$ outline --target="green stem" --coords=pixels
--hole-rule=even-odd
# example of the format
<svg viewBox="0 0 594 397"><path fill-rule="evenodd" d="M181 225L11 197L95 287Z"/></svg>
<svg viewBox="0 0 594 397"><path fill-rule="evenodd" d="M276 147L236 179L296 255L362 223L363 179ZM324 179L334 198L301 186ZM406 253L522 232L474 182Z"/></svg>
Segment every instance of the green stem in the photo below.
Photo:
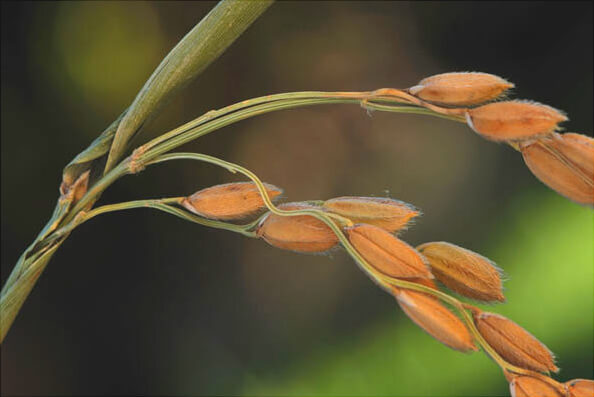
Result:
<svg viewBox="0 0 594 397"><path fill-rule="evenodd" d="M36 282L54 253L58 249L62 242L60 242L34 260L27 260L23 262L24 270L19 276L17 280L9 286L4 285L0 299L0 343L3 341L15 318Z"/></svg>
<svg viewBox="0 0 594 397"><path fill-rule="evenodd" d="M365 108L393 112L429 115L459 122L463 121L460 117L441 114L425 108L414 106L397 106L409 103L397 98L393 98L390 105L376 104L370 96L370 92L325 92L312 91L308 92L295 92L265 96L241 102L215 111L211 111L200 117L156 138L137 149L137 159L143 163L195 139L233 123L259 115L275 111L314 105L337 104L360 104ZM383 98L382 101L386 102L391 100Z"/></svg>
<svg viewBox="0 0 594 397"><path fill-rule="evenodd" d="M159 136L143 146L145 150L150 149L161 143L219 117L244 109L252 107L256 105L284 100L322 99L352 99L352 102L357 102L367 97L371 92L332 92L310 91L304 91L302 92L294 92L284 93L262 96L242 101L217 110L212 110L197 118L177 128Z"/></svg>
<svg viewBox="0 0 594 397"><path fill-rule="evenodd" d="M362 103L362 107L366 109L400 113L418 114L425 115L429 115L453 121L465 123L466 122L464 118L459 116L443 114L438 113L426 108L410 106L402 107L390 105L386 105L378 103L366 101Z"/></svg>
<svg viewBox="0 0 594 397"><path fill-rule="evenodd" d="M139 200L107 205L96 208L83 215L83 219L79 224L89 220L101 214L117 211L139 208L151 208L166 212L188 221L199 224L204 226L226 230L242 234L249 237L255 237L254 233L250 231L257 224L258 220L245 225L238 225L220 221L212 220L197 216L181 209L175 207L167 204L180 204L184 197L176 197L172 198Z"/></svg>

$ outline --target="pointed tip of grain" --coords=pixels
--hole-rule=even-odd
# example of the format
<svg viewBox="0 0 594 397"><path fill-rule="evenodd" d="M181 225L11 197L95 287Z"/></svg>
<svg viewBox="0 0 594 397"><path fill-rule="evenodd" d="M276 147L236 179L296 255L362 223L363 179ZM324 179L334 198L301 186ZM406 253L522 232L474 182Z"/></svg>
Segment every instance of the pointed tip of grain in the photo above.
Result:
<svg viewBox="0 0 594 397"><path fill-rule="evenodd" d="M410 87L408 90L410 94L415 95L421 91L421 90L425 88L425 86L423 85L417 85Z"/></svg>

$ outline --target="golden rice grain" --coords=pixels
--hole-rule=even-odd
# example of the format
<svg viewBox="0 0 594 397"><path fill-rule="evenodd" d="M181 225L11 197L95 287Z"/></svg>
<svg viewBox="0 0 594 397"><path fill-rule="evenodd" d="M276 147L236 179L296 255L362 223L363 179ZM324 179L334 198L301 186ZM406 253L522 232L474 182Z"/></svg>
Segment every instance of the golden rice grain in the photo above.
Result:
<svg viewBox="0 0 594 397"><path fill-rule="evenodd" d="M455 72L435 75L422 80L415 86L410 88L409 92L417 97L426 101L447 105L456 106L462 106L479 104L493 100L499 97L507 90L514 87L513 84L495 75L485 73L473 72Z"/></svg>
<svg viewBox="0 0 594 397"><path fill-rule="evenodd" d="M365 223L380 227L390 232L394 232L405 227L410 220L419 215L419 211L410 205L400 201L387 198L363 197L338 197L326 201L323 205L328 211L345 217L351 220L355 223Z"/></svg>
<svg viewBox="0 0 594 397"><path fill-rule="evenodd" d="M263 238L266 242L275 247L294 251L305 252L323 252L328 250L337 245L338 239L334 232L323 222L310 215L284 216L273 214L269 214L260 225L257 231L257 235ZM280 209L289 211L293 210L312 209L320 208L306 203L286 203L277 207Z"/></svg>
<svg viewBox="0 0 594 397"><path fill-rule="evenodd" d="M417 249L429 262L432 274L449 289L472 299L489 302L498 301L502 303L505 299L502 290L502 283L499 269L488 259L471 251L447 242L431 242L420 245Z"/></svg>
<svg viewBox="0 0 594 397"><path fill-rule="evenodd" d="M556 134L519 145L520 149L527 165L534 175L542 182L560 194L578 203L589 205L594 205L594 139L583 135L571 133Z"/></svg>
<svg viewBox="0 0 594 397"><path fill-rule="evenodd" d="M496 141L515 140L519 140L528 138L553 132L558 128L558 124L569 119L563 113L549 106L533 102L525 101L505 101L484 105L467 111L466 116L469 126L475 131L488 139Z"/></svg>
<svg viewBox="0 0 594 397"><path fill-rule="evenodd" d="M385 230L376 226L364 224L358 224L345 230L350 241L353 246L370 265L380 272L386 275L398 278L434 278L427 266L423 257L413 248L406 243L395 237Z"/></svg>
<svg viewBox="0 0 594 397"><path fill-rule="evenodd" d="M263 200L257 187L253 182L238 182L218 185L201 190L183 200L182 204L185 208L194 213L201 216L212 219L229 220L243 218L256 212L265 206ZM272 199L278 196L282 193L282 189L266 183L265 185L269 198Z"/></svg>
<svg viewBox="0 0 594 397"><path fill-rule="evenodd" d="M433 337L450 348L464 352L478 350L468 330L462 321L436 299L424 293L408 290L393 288L393 292L401 308L408 316L415 323Z"/></svg>
<svg viewBox="0 0 594 397"><path fill-rule="evenodd" d="M512 321L498 314L483 312L478 313L473 313L476 325L482 336L497 353L507 361L516 366L536 371L545 372L551 371L556 372L560 369L554 365L554 357L548 348L527 331Z"/></svg>

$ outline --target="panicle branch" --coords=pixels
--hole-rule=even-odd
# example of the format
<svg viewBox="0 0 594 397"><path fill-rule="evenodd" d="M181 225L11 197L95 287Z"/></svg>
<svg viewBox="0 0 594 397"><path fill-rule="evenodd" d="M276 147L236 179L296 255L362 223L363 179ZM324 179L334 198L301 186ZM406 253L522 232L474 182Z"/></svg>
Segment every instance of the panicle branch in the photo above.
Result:
<svg viewBox="0 0 594 397"><path fill-rule="evenodd" d="M501 77L485 73L456 72L432 76L407 89L386 88L361 92L324 92L314 91L276 94L244 101L206 114L154 139L138 148L127 158L116 164L109 164L110 172L90 183L88 171L61 185L61 203L48 225L23 255L2 291L0 306L3 317L7 312L11 320L1 329L3 338L26 296L51 255L78 225L100 214L136 208L153 208L204 226L233 231L252 238L260 238L274 247L304 253L326 252L341 245L364 272L379 286L394 297L405 314L426 333L450 348L464 352L472 352L480 348L498 364L509 382L512 396L591 396L592 381L578 379L562 384L549 377L548 373L558 371L553 354L535 337L516 323L498 314L486 312L454 296L491 304L504 302L502 271L486 257L448 242L429 242L414 248L398 237L420 213L413 205L389 198L343 196L326 200L274 204L284 192L279 187L263 182L251 171L233 163L207 155L194 153L169 153L175 148L230 124L268 112L313 105L344 103L358 104L369 110L430 115L468 124L470 128L486 139L506 143L521 153L529 169L545 184L573 201L590 206L594 205L594 139L575 133L558 134L559 124L567 120L565 114L551 107L530 101L501 100L514 85ZM189 159L213 164L247 177L252 181L229 183L205 188L185 197L133 201L91 208L101 193L122 176L141 172L149 165L177 159ZM121 153L121 144L114 153Z"/></svg>

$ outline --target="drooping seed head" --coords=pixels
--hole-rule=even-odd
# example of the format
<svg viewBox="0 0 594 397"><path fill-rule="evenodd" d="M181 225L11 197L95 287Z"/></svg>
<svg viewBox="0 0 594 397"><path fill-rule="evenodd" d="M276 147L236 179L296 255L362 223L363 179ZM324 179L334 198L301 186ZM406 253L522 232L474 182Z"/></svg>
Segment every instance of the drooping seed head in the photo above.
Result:
<svg viewBox="0 0 594 397"><path fill-rule="evenodd" d="M530 369L535 371L546 372L551 371L556 372L560 369L554 364L554 357L548 348L527 331L512 321L498 314L483 312L478 312L473 314L477 328L483 337L496 352L508 362L519 367Z"/></svg>
<svg viewBox="0 0 594 397"><path fill-rule="evenodd" d="M512 397L564 397L565 393L551 383L545 381L532 376L515 376L510 383L510 392Z"/></svg>
<svg viewBox="0 0 594 397"><path fill-rule="evenodd" d="M469 331L461 320L435 298L426 294L416 291L393 288L393 293L396 298L399 305L409 318L430 335L442 343L451 348L463 352L474 351L478 350L474 343Z"/></svg>
<svg viewBox="0 0 594 397"><path fill-rule="evenodd" d="M429 262L432 274L449 289L469 298L487 302L497 301L501 302L506 301L502 291L502 283L499 269L488 259L471 251L447 242L433 242L420 245L417 249Z"/></svg>
<svg viewBox="0 0 594 397"><path fill-rule="evenodd" d="M265 240L269 244L278 248L301 252L325 252L338 244L338 238L332 230L323 222L310 215L284 216L273 214L269 214L262 222L258 228L257 235ZM286 203L278 206L279 209L290 211L294 210L313 209L321 209L306 203Z"/></svg>
<svg viewBox="0 0 594 397"><path fill-rule="evenodd" d="M256 185L252 182L240 182L217 185L199 191L183 200L182 204L185 208L194 213L201 216L212 219L228 220L239 219L253 214L265 206L264 202ZM283 193L282 190L275 186L269 184L265 184L268 196L271 200Z"/></svg>
<svg viewBox="0 0 594 397"><path fill-rule="evenodd" d="M323 205L328 211L345 217L351 220L355 223L366 223L380 227L390 232L394 232L405 227L411 219L419 215L419 211L410 205L400 201L387 198L363 197L338 197L326 201Z"/></svg>
<svg viewBox="0 0 594 397"><path fill-rule="evenodd" d="M506 91L514 87L514 84L509 82L498 76L486 73L472 72L455 72L435 75L422 80L415 86L410 88L409 92L417 97L426 101L445 105L456 106L463 106L481 104L498 98Z"/></svg>
<svg viewBox="0 0 594 397"><path fill-rule="evenodd" d="M364 224L358 224L345 230L349 240L358 253L375 269L381 273L390 276L398 278L434 278L426 265L425 260L417 251L406 243L391 234L385 230L376 226Z"/></svg>
<svg viewBox="0 0 594 397"><path fill-rule="evenodd" d="M593 206L594 202L594 139L584 135L571 133L554 134L520 145L520 149L527 165L534 175L542 182L560 194L578 203Z"/></svg>
<svg viewBox="0 0 594 397"><path fill-rule="evenodd" d="M516 100L491 103L468 110L466 114L468 125L475 131L486 138L495 141L520 140L554 132L558 128L558 124L569 119L563 113L549 106L533 102Z"/></svg>
<svg viewBox="0 0 594 397"><path fill-rule="evenodd" d="M594 397L594 381L586 379L575 379L569 381L565 383L565 387L566 387L569 393L569 397Z"/></svg>

